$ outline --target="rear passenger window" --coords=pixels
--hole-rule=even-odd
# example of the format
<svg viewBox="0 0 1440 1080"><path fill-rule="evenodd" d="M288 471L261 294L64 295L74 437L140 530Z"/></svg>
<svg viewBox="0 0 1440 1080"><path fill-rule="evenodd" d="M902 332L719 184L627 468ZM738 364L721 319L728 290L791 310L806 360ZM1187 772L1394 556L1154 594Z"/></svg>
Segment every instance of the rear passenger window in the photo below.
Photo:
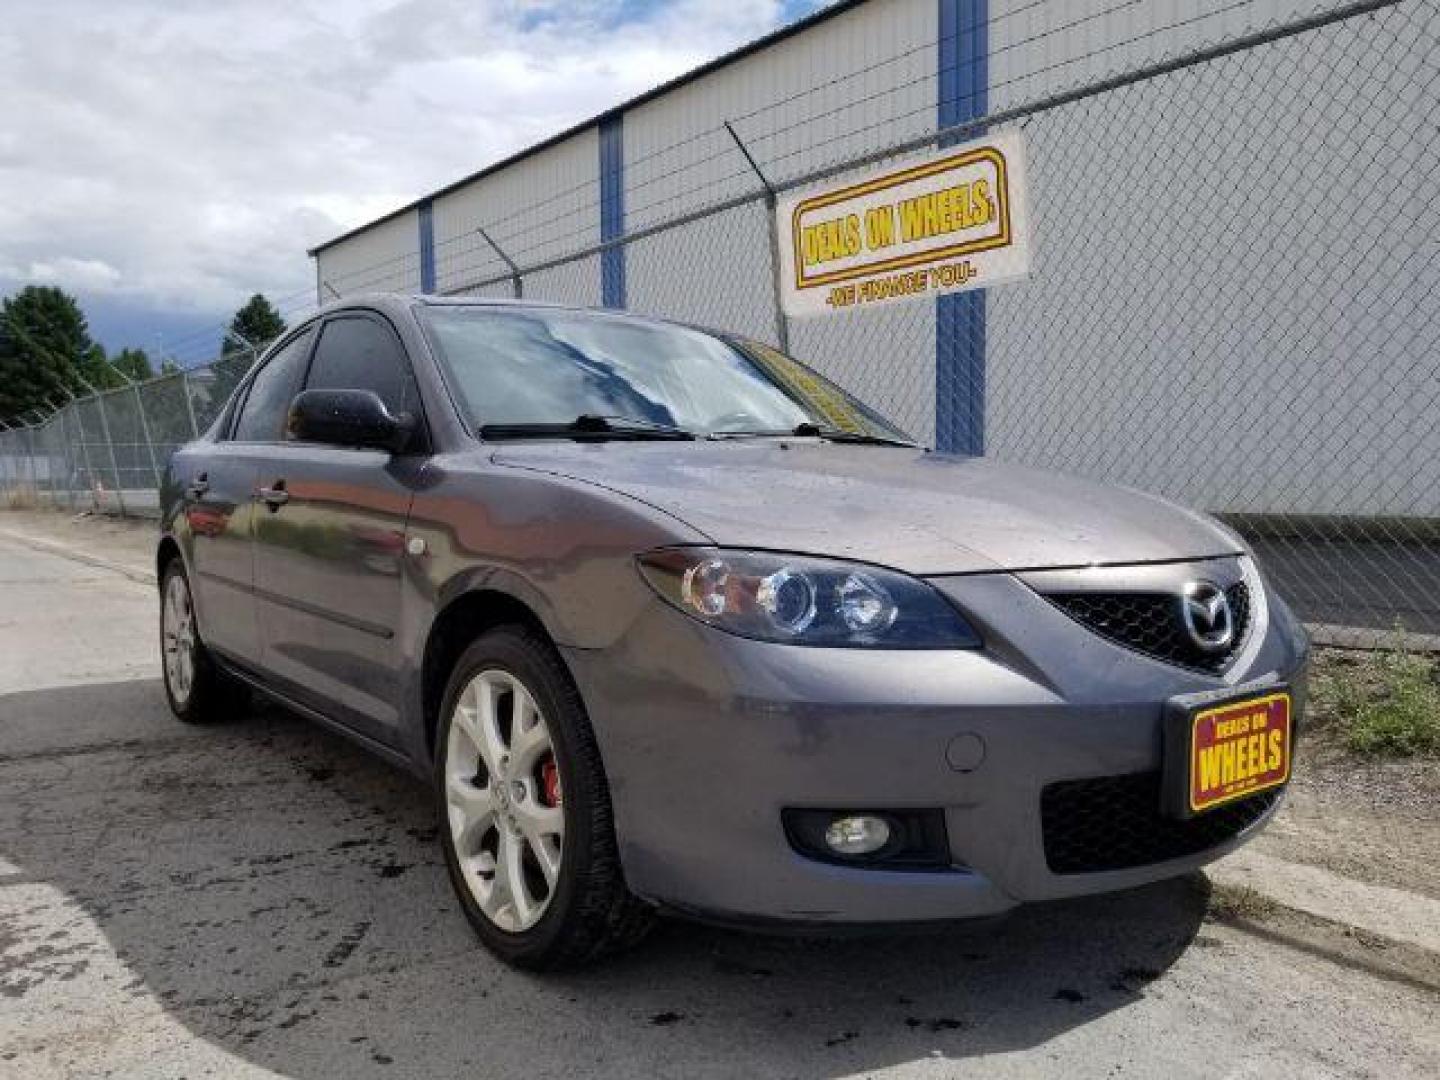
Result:
<svg viewBox="0 0 1440 1080"><path fill-rule="evenodd" d="M234 429L232 440L243 442L280 442L290 403L300 391L308 347L313 335L308 329L282 348L269 359L253 379Z"/></svg>
<svg viewBox="0 0 1440 1080"><path fill-rule="evenodd" d="M366 389L374 391L393 414L417 410L418 398L409 363L393 333L377 321L363 317L335 319L325 324L306 384L307 389Z"/></svg>

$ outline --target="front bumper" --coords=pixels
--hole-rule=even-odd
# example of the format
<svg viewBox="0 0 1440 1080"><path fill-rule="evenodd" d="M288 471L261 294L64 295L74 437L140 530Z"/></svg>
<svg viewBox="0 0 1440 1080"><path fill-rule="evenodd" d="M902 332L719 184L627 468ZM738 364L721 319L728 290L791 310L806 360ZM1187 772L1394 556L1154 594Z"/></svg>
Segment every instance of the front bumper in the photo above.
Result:
<svg viewBox="0 0 1440 1080"><path fill-rule="evenodd" d="M1046 860L1041 794L1058 781L1157 773L1161 766L1161 717L1166 700L1229 686L1238 694L1281 681L1292 684L1298 716L1304 698L1304 642L1268 595L1258 609L1248 645L1223 679L1174 667L1106 641L1075 622L1010 574L935 580L983 631L984 650L909 652L794 647L746 640L716 632L655 601L610 649L564 651L590 712L609 778L624 871L634 892L665 906L728 919L833 923L930 921L997 914L1024 902L1125 888L1188 871L1224 854L1253 834L1274 812L1273 802L1230 837L1179 858L1119 870L1057 874ZM956 869L936 872L839 867L794 852L780 822L789 807L868 809L941 808Z"/></svg>

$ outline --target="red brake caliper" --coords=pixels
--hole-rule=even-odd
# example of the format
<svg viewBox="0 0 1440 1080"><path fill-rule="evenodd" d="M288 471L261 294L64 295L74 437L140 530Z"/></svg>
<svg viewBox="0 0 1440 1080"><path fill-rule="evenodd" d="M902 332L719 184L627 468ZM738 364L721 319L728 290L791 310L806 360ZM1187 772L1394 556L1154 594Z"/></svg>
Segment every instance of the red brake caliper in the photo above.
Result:
<svg viewBox="0 0 1440 1080"><path fill-rule="evenodd" d="M561 803L562 799L560 782L557 765L553 757L548 757L541 766L541 776L543 784L543 796L547 806L558 807Z"/></svg>

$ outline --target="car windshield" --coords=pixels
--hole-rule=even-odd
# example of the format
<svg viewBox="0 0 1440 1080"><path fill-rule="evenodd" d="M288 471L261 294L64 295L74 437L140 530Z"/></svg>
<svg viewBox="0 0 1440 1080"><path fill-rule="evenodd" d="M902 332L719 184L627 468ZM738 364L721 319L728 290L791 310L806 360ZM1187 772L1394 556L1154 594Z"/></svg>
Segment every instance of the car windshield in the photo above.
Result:
<svg viewBox="0 0 1440 1080"><path fill-rule="evenodd" d="M617 428L625 422L679 429L705 435L788 434L803 426L851 435L907 441L903 432L811 369L767 346L675 325L612 314L561 309L488 307L428 306L421 313L446 374L476 430L570 424L580 417L605 417Z"/></svg>

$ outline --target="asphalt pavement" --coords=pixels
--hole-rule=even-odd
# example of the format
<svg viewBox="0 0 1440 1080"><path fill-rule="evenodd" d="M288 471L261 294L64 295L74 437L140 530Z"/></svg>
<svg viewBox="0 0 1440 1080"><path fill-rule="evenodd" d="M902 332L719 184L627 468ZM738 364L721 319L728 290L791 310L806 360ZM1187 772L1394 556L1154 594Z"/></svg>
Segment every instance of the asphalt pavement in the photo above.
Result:
<svg viewBox="0 0 1440 1080"><path fill-rule="evenodd" d="M1250 540L1259 563L1299 616L1307 624L1350 631L1379 631L1378 635L1359 634L1357 641L1382 639L1398 626L1417 634L1429 635L1440 642L1440 543L1287 537L1251 536Z"/></svg>
<svg viewBox="0 0 1440 1080"><path fill-rule="evenodd" d="M153 585L0 537L0 1077L439 1077L1067 1077L1432 1077L1440 1074L1440 1004L1432 987L1337 963L1331 956L1206 919L1206 879L1197 876L1111 897L1027 909L1005 921L936 934L836 940L769 938L667 922L638 951L587 972L542 978L508 971L478 947L452 900L435 842L435 813L425 787L336 737L273 708L225 726L186 728L170 720L159 684Z"/></svg>

